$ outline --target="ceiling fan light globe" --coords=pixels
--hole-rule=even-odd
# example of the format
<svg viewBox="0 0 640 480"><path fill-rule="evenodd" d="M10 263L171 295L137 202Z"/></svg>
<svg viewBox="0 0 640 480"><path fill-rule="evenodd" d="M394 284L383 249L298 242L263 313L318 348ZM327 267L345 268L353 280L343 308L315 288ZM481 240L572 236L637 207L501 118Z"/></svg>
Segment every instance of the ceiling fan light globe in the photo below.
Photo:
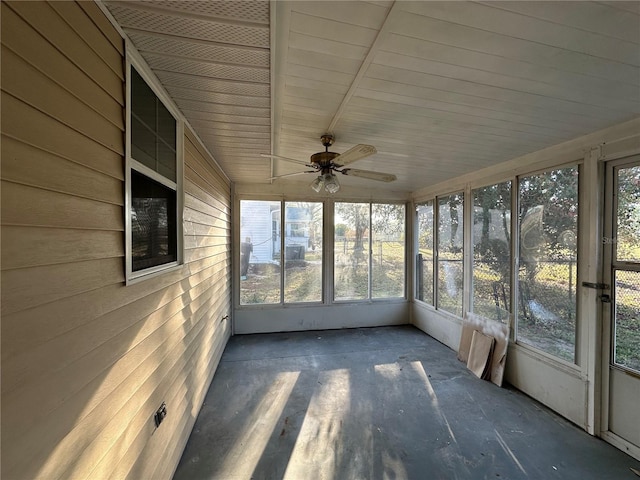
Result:
<svg viewBox="0 0 640 480"><path fill-rule="evenodd" d="M329 175L329 173L326 177L325 183L324 187L327 192L331 194L337 193L340 190L340 186L338 181L335 175Z"/></svg>
<svg viewBox="0 0 640 480"><path fill-rule="evenodd" d="M319 176L314 179L314 180L310 185L310 186L315 192L319 193L322 189L324 187L325 181L323 177L324 176Z"/></svg>

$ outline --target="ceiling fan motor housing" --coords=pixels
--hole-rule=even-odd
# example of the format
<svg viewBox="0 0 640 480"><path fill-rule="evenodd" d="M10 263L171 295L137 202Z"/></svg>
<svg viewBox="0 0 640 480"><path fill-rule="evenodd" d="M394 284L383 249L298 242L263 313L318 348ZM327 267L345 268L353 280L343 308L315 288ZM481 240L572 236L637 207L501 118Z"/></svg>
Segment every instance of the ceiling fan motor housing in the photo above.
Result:
<svg viewBox="0 0 640 480"><path fill-rule="evenodd" d="M329 146L333 145L335 138L333 135L329 134L325 134L321 136L321 142L323 146L324 146L328 149Z"/></svg>
<svg viewBox="0 0 640 480"><path fill-rule="evenodd" d="M333 159L337 157L340 154L333 152L326 151L324 152L319 152L315 154L311 155L310 159L313 164L317 164L321 167L326 167L330 165Z"/></svg>

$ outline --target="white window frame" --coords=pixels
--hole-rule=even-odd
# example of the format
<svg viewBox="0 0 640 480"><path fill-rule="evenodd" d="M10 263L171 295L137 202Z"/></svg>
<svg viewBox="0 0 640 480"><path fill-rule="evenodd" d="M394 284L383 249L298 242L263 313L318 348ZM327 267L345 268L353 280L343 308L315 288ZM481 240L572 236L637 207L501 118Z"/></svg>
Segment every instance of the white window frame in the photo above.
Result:
<svg viewBox="0 0 640 480"><path fill-rule="evenodd" d="M512 240L515 239L515 247L512 251L512 300L511 339L520 349L535 353L538 357L552 361L557 366L566 367L570 370L575 370L581 367L581 331L584 327L582 323L582 306L581 301L584 291L580 287L583 275L580 263L583 254L580 241L583 218L585 214L583 205L584 177L584 160L579 160L567 162L559 162L537 169L520 173L515 177L515 181L512 185ZM522 178L534 176L557 170L561 170L575 166L578 170L578 213L577 228L578 244L576 248L577 259L576 264L577 269L575 286L576 290L576 322L574 336L574 359L570 361L559 356L546 351L536 346L520 341L518 336L519 320L518 304L520 284L519 277L520 261L520 186Z"/></svg>
<svg viewBox="0 0 640 480"><path fill-rule="evenodd" d="M416 265L414 275L415 273L414 297L415 301L419 302L423 305L429 308L435 309L435 291L436 285L435 275L436 271L435 267L436 259L436 236L437 232L436 225L436 196L426 199L414 202L414 213L412 221L415 226L415 237L413 242L414 246L415 256L414 261ZM432 271L431 280L432 294L431 303L419 298L421 292L418 289L420 285L425 279L418 279L419 268L417 266L418 256L420 248L419 241L419 237L421 233L418 216L417 207L432 202L432 256L431 265Z"/></svg>
<svg viewBox="0 0 640 480"><path fill-rule="evenodd" d="M128 47L126 53L126 102L125 183L125 204L124 208L125 226L125 285L133 284L145 279L154 277L167 272L181 268L184 261L183 222L184 193L183 186L184 158L184 123L178 109L163 88L153 73L136 51ZM132 204L131 177L132 169L176 192L176 261L170 262L134 272L132 263L132 231L131 208ZM133 66L158 98L169 111L176 121L176 181L174 182L132 158L131 151L131 70Z"/></svg>
<svg viewBox="0 0 640 480"><path fill-rule="evenodd" d="M332 202L332 209L331 230L332 242L335 242L335 208L337 203L359 203L368 205L369 233L368 272L368 278L367 297L360 299L348 299L343 300L335 298L335 271L331 271L331 303L336 304L381 302L403 300L408 300L408 294L408 246L409 231L408 222L409 224L408 215L409 203L402 201L392 201L356 200L340 199ZM404 249L404 284L402 296L394 297L373 297L373 255L372 246L373 234L372 223L373 205L401 205L405 208L404 215L404 232L405 236ZM334 250L331 254L332 259L331 262L334 266L335 252L335 244Z"/></svg>
<svg viewBox="0 0 640 480"><path fill-rule="evenodd" d="M482 184L475 186L469 186L469 208L470 212L469 217L470 220L469 231L470 238L469 243L469 289L467 302L468 306L467 311L474 313L474 295L473 283L475 260L474 256L475 252L473 231L475 210L473 203L473 191L506 183L510 183L510 200L509 204L510 212L510 219L509 223L510 233L509 252L510 250L509 264L510 268L509 283L510 292L508 297L509 301L509 315L505 323L511 324L511 334L514 333L513 323L515 316L514 305L517 307L517 302L514 303L514 287L515 279L514 256L514 224L517 229L517 225L518 220L514 214L514 208L517 204L517 194L513 192L517 184L516 177L510 177L503 180L492 183Z"/></svg>

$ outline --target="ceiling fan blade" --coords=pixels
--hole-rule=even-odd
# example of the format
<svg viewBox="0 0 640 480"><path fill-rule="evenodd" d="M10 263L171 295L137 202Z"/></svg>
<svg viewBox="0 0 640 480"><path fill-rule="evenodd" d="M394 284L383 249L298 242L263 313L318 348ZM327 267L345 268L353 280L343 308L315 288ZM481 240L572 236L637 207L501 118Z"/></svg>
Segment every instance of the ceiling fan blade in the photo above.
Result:
<svg viewBox="0 0 640 480"><path fill-rule="evenodd" d="M308 173L317 173L317 171L315 170L310 170L306 171L298 172L286 174L270 177L268 180L273 180L286 177L295 176Z"/></svg>
<svg viewBox="0 0 640 480"><path fill-rule="evenodd" d="M378 152L373 145L358 144L353 147L345 152L339 155L333 159L333 163L338 165L343 166L374 154Z"/></svg>
<svg viewBox="0 0 640 480"><path fill-rule="evenodd" d="M339 172L347 175L369 179L374 180L386 182L391 182L397 179L396 175L364 170L347 168Z"/></svg>
<svg viewBox="0 0 640 480"><path fill-rule="evenodd" d="M276 159L282 160L314 168L313 165L308 162L307 162L301 160L293 159L276 155L264 154L259 155L262 157Z"/></svg>

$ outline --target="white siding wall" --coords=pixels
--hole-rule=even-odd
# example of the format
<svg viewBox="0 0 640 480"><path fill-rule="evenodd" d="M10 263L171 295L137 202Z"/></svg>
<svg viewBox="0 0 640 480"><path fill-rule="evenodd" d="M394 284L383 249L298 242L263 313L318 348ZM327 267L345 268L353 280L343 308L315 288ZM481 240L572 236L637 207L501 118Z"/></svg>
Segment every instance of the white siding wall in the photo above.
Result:
<svg viewBox="0 0 640 480"><path fill-rule="evenodd" d="M185 134L185 263L182 268L130 286L124 286L124 94L123 41L94 2L2 2L2 268L2 479L108 478L158 479L172 476L230 332L230 228L230 185L215 168L191 132ZM157 430L154 425L153 414L164 400L169 414Z"/></svg>

